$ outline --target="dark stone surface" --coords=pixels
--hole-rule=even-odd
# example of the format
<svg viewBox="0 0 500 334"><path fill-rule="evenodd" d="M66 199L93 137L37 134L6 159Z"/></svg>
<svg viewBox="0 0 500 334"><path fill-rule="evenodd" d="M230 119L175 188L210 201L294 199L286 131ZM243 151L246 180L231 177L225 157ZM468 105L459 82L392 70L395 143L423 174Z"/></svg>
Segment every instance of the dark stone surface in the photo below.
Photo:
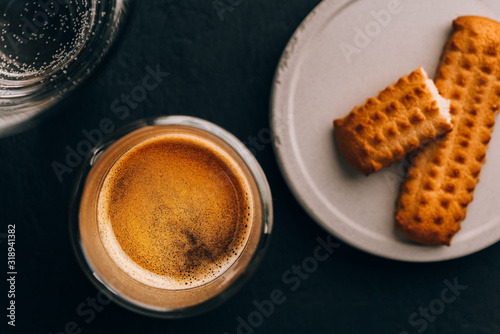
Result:
<svg viewBox="0 0 500 334"><path fill-rule="evenodd" d="M91 319L76 314L78 305L97 295L97 291L82 273L71 250L68 234L68 202L76 173L66 173L60 183L51 166L52 161L64 162L67 144L74 149L83 138L82 130L96 129L103 118L109 118L117 126L148 116L178 114L199 116L222 126L244 141L268 127L270 90L274 71L282 51L297 25L319 1L315 0L244 0L220 20L211 1L191 0L146 0L138 5L120 44L92 81L68 100L62 111L44 121L35 128L18 135L0 140L0 173L1 233L6 233L6 224L16 224L18 273L16 291L17 314L16 329L6 326L7 288L4 278L1 287L2 333L66 333L72 326L84 333L237 333L238 317L246 319L256 308L252 302L268 299L273 289L282 289L287 299L253 332L258 333L399 333L404 330L414 333L423 328L424 316L416 316L417 327L409 323L410 315L440 298L445 285L444 280L456 280L467 288L436 317L430 317L424 333L500 333L500 267L497 262L500 257L500 243L465 258L434 264L408 264L381 259L361 252L343 244L294 291L281 277L285 272L313 254L318 237L325 239L328 235L310 219L293 198L278 169L272 149L269 145L255 154L267 175L274 194L275 224L272 241L266 257L250 282L228 302L215 310L193 319L170 321L152 319L129 312L114 304L107 305ZM147 66L157 66L171 75L122 121L110 110L112 102L141 82ZM0 239L0 257L5 278L6 239Z"/></svg>

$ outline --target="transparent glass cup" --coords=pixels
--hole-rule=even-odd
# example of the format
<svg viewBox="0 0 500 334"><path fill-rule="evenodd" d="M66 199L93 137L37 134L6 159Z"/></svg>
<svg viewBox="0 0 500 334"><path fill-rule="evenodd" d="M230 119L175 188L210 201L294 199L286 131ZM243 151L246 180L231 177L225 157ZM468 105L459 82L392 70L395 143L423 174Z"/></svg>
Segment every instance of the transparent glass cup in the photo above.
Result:
<svg viewBox="0 0 500 334"><path fill-rule="evenodd" d="M269 242L273 223L271 192L264 173L253 155L236 137L213 123L197 118L185 116L168 116L135 122L111 135L89 153L77 178L76 186L72 195L70 209L70 234L76 256L86 275L101 291L118 304L138 313L161 318L180 318L200 314L222 303L235 293L248 279L257 267L264 254ZM97 208L96 201L104 179L114 163L125 153L143 141L165 133L198 135L221 148L232 157L243 172L248 182L253 201L253 219L246 243L235 261L215 278L203 284L183 289L164 289L145 284L124 272L115 262L103 245L97 224L97 212L83 208Z"/></svg>
<svg viewBox="0 0 500 334"><path fill-rule="evenodd" d="M131 10L132 0L33 0L29 1L9 0L0 0L0 137L21 131L27 127L86 80L100 63L111 47L125 23L126 14Z"/></svg>

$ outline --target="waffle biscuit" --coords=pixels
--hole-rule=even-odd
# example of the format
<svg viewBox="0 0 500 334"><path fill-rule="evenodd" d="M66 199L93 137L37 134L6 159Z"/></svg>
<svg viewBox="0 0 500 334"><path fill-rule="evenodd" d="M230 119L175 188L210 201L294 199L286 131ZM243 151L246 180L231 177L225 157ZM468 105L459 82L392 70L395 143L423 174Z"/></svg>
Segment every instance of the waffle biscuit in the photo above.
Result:
<svg viewBox="0 0 500 334"><path fill-rule="evenodd" d="M376 172L382 168L404 158L406 154L420 147L424 142L429 141L451 130L449 110L450 102L441 97L433 82L429 79L424 69L421 67L402 78L382 91L374 98L367 99L363 105L355 107L346 117L334 121L335 135L339 151L346 161L356 170L366 175Z"/></svg>
<svg viewBox="0 0 500 334"><path fill-rule="evenodd" d="M461 222L465 219L467 206L473 199L473 193L476 186L495 122L495 114L499 111L500 95L500 23L486 18L468 16L457 18L453 23L453 33L445 48L436 80L436 85L443 97L451 99L450 112L452 116L453 129L441 142L426 146L422 151L417 154L401 190L396 211L396 228L413 241L426 245L450 244L452 237L459 231Z"/></svg>

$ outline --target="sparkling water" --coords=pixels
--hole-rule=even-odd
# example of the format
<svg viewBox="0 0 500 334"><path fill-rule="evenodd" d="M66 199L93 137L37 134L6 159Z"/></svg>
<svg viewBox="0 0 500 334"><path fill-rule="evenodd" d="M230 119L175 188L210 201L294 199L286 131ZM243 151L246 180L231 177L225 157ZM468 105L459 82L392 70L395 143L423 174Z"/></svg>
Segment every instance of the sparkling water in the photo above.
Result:
<svg viewBox="0 0 500 334"><path fill-rule="evenodd" d="M125 20L126 16L134 0L0 0L0 137L13 132L18 125L31 120L54 105L87 79L108 52Z"/></svg>
<svg viewBox="0 0 500 334"><path fill-rule="evenodd" d="M69 61L77 56L90 34L94 11L90 2L86 0L50 0L40 1L0 0L0 51L0 73L4 78L16 80L47 75L67 65Z"/></svg>

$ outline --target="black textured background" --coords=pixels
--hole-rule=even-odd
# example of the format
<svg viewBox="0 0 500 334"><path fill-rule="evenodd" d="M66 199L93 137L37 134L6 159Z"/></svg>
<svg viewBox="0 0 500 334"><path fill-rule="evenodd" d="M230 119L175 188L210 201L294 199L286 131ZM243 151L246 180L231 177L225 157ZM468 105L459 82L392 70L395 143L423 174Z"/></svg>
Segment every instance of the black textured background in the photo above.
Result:
<svg viewBox="0 0 500 334"><path fill-rule="evenodd" d="M97 295L97 291L82 273L71 250L68 234L68 202L76 173L66 173L60 183L51 167L53 161L64 162L67 144L73 148L84 138L81 130L97 128L101 119L109 118L118 126L146 116L181 114L203 117L227 129L244 141L268 127L270 90L274 71L283 49L294 30L319 1L315 0L222 0L223 3L239 4L225 14L221 22L210 0L144 0L136 6L127 29L113 53L91 82L68 100L62 111L45 120L35 128L18 135L0 140L0 201L1 233L6 233L6 224L16 224L18 273L16 291L17 315L15 328L6 326L7 288L3 278L0 293L1 333L69 333L67 323L74 321L78 333L237 333L237 317L245 318L256 309L252 301L268 299L272 289L284 290L287 300L259 327L253 329L254 333L399 333L404 330L413 333L423 329L422 321L415 327L409 323L410 315L440 297L445 285L443 281L456 279L468 288L436 318L429 321L424 333L500 333L500 244L461 259L431 264L412 264L389 261L365 254L344 244L294 291L280 279L284 272L313 254L317 237L326 238L327 234L312 221L299 206L288 189L278 169L272 147L268 145L255 154L267 175L273 192L275 211L275 224L272 241L266 257L249 283L229 301L215 310L192 319L172 321L152 319L129 312L114 304L107 305L88 323L75 312L78 305ZM171 75L122 121L110 108L112 102L141 82L146 73L145 66L157 66ZM5 239L0 238L0 262L4 278L7 253Z"/></svg>

